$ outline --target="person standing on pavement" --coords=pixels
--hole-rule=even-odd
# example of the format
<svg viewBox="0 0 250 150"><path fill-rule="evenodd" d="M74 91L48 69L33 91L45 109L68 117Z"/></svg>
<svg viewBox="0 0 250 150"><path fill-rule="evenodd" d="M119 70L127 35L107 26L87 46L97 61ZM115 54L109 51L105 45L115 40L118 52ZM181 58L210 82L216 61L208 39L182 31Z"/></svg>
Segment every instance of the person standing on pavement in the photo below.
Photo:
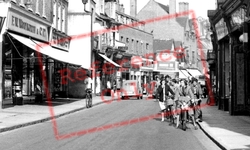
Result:
<svg viewBox="0 0 250 150"><path fill-rule="evenodd" d="M169 96L169 91L173 96L174 94L174 92L172 90L163 78L161 81L161 85L157 88L157 91L159 95L159 104L161 109L162 123L165 119L166 111L166 107L165 102L168 96Z"/></svg>
<svg viewBox="0 0 250 150"><path fill-rule="evenodd" d="M195 118L196 122L201 121L202 121L202 115L201 106L200 106L202 99L201 101L202 95L202 90L200 85L199 84L197 79L196 78L192 78L191 82L191 86L190 86L192 91L194 95L194 99L196 100L195 105L196 103L195 112Z"/></svg>

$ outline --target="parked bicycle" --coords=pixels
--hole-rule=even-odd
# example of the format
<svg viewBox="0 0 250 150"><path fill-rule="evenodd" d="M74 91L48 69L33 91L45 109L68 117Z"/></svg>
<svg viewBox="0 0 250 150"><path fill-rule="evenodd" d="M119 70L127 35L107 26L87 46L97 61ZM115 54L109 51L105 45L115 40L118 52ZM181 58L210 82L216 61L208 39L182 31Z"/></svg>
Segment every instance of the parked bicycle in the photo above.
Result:
<svg viewBox="0 0 250 150"><path fill-rule="evenodd" d="M86 91L86 108L88 108L92 107L92 98L91 93L92 95L92 90L88 89Z"/></svg>

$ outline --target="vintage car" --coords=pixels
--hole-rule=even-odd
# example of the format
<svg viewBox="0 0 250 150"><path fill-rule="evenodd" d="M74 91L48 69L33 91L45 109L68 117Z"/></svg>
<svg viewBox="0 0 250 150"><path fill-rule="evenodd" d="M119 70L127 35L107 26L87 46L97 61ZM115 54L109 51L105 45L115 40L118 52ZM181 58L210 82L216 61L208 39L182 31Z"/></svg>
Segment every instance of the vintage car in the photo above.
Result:
<svg viewBox="0 0 250 150"><path fill-rule="evenodd" d="M142 88L139 83L139 81L135 80L127 80L123 81L122 87L120 91L121 91L121 95L120 93L122 99L130 97L137 97L137 99L143 98Z"/></svg>
<svg viewBox="0 0 250 150"><path fill-rule="evenodd" d="M153 81L155 80L151 81L147 90L148 90L147 93L148 93L148 97L149 97L152 98L150 97L155 98L156 97L156 93L157 87L156 88L157 81Z"/></svg>

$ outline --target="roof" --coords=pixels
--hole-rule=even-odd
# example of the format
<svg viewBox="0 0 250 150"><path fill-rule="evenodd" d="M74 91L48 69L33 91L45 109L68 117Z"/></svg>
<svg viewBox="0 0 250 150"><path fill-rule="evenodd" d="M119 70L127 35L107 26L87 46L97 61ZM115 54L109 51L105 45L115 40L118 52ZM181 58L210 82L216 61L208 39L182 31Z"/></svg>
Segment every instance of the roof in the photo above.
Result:
<svg viewBox="0 0 250 150"><path fill-rule="evenodd" d="M186 22L188 21L188 17L184 16L182 17L177 17L176 20L180 25L181 26L185 28L186 28Z"/></svg>
<svg viewBox="0 0 250 150"><path fill-rule="evenodd" d="M153 43L153 50L154 52L164 50L171 50L172 49L172 45L174 41L173 39L169 40L165 40L155 39Z"/></svg>
<svg viewBox="0 0 250 150"><path fill-rule="evenodd" d="M158 2L156 2L162 9L168 13L169 13L169 6L167 6Z"/></svg>

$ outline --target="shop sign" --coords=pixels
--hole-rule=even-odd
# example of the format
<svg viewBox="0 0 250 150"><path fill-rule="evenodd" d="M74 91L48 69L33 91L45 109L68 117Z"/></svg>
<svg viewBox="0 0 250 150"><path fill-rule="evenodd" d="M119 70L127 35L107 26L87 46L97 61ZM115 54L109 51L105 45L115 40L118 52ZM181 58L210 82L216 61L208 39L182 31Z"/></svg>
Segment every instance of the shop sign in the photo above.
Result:
<svg viewBox="0 0 250 150"><path fill-rule="evenodd" d="M55 47L68 51L69 51L70 39L69 37L64 37L66 36L61 35L54 29L53 28L52 41L52 43L53 41L52 46Z"/></svg>
<svg viewBox="0 0 250 150"><path fill-rule="evenodd" d="M117 71L116 75L117 77L121 77L121 72L119 71Z"/></svg>
<svg viewBox="0 0 250 150"><path fill-rule="evenodd" d="M240 25L248 19L247 15L246 17L247 10L246 8L240 7L239 9L232 13L230 20L230 23L232 27L238 26Z"/></svg>
<svg viewBox="0 0 250 150"><path fill-rule="evenodd" d="M157 66L159 71L160 70L175 70L175 62L174 61L172 62L158 62L158 64L157 65L159 66Z"/></svg>
<svg viewBox="0 0 250 150"><path fill-rule="evenodd" d="M228 33L228 29L226 25L226 23L223 18L217 23L216 23L215 27L217 36L217 40L219 40L226 36Z"/></svg>
<svg viewBox="0 0 250 150"><path fill-rule="evenodd" d="M44 41L48 41L48 27L30 19L19 14L13 12L9 12L8 15L8 21L7 25L9 30L12 30L21 33L25 35L29 35L30 36Z"/></svg>

